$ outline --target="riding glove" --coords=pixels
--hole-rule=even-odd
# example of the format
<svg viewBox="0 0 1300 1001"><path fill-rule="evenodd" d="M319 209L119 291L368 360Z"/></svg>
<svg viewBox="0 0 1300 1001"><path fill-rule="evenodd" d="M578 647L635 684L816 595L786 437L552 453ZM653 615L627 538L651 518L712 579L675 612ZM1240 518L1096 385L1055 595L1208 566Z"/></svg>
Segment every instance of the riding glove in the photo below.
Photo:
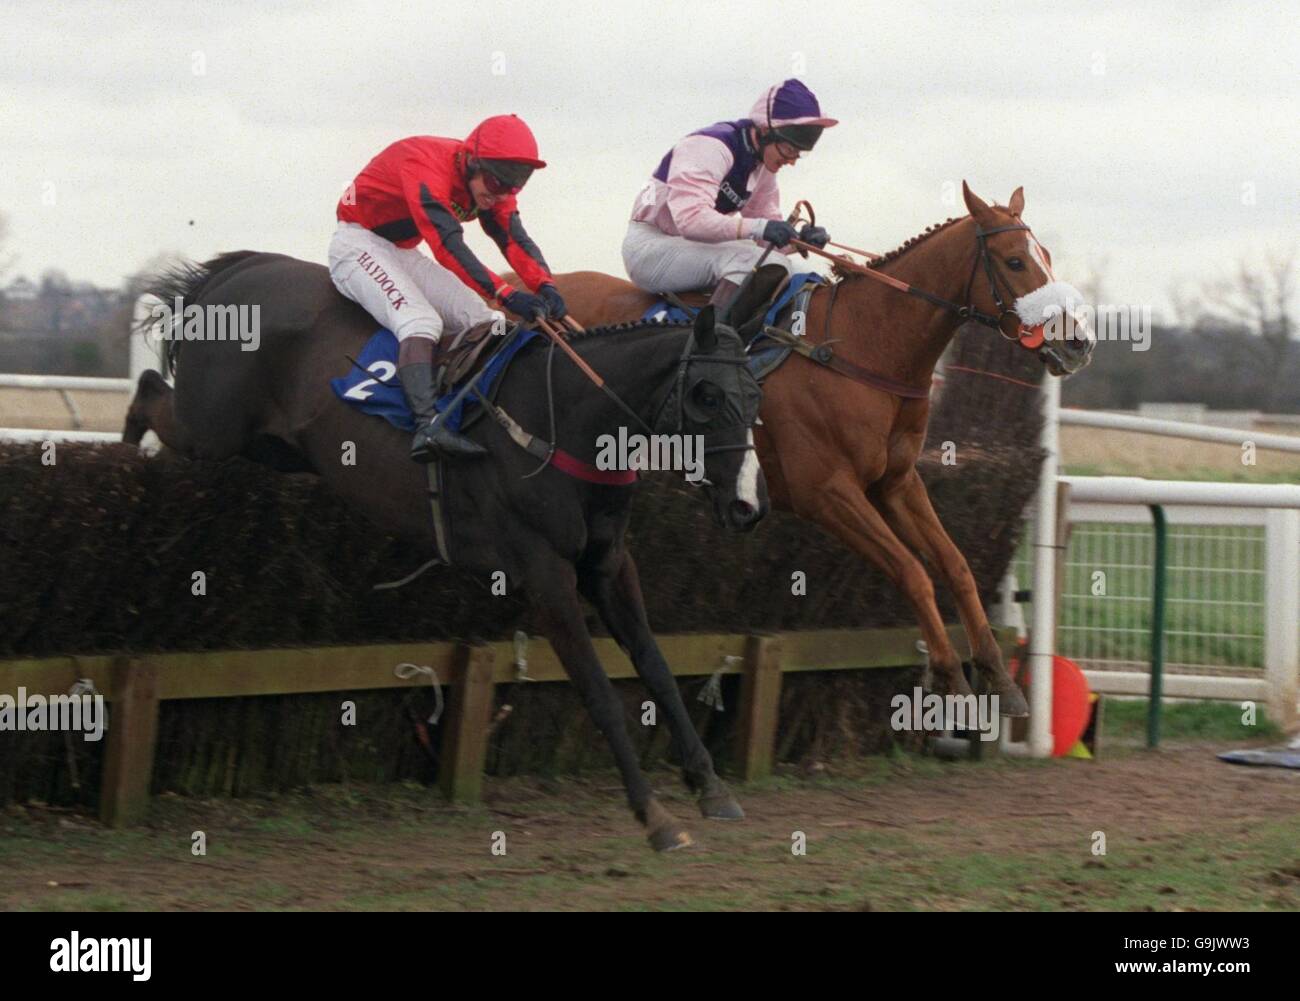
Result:
<svg viewBox="0 0 1300 1001"><path fill-rule="evenodd" d="M555 285L546 282L537 288L537 295L545 302L549 315L552 319L559 320L563 319L567 312L566 304Z"/></svg>
<svg viewBox="0 0 1300 1001"><path fill-rule="evenodd" d="M511 312L529 321L534 321L546 317L548 309L546 301L540 296L516 290L512 292L502 300L502 304Z"/></svg>
<svg viewBox="0 0 1300 1001"><path fill-rule="evenodd" d="M782 220L770 220L766 224L762 234L762 239L778 248L786 246L797 234L795 228L790 224Z"/></svg>
<svg viewBox="0 0 1300 1001"><path fill-rule="evenodd" d="M829 240L829 235L826 229L812 224L808 222L803 228L799 235L799 239L820 249L825 247Z"/></svg>

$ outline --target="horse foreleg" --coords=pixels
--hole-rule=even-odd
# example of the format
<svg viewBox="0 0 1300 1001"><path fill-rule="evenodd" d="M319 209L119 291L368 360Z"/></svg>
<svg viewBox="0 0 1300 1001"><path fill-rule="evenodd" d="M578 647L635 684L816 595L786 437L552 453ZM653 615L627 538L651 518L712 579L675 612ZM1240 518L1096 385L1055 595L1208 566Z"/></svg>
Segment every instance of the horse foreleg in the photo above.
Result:
<svg viewBox="0 0 1300 1001"><path fill-rule="evenodd" d="M713 762L690 718L678 685L656 642L648 622L635 561L630 553L624 548L609 567L603 565L584 574L580 582L583 592L596 608L610 633L627 654L655 701L666 713L674 748L683 764L683 776L689 788L699 794L699 807L703 816L712 819L743 819L743 810L714 770Z"/></svg>
<svg viewBox="0 0 1300 1001"><path fill-rule="evenodd" d="M173 410L173 391L160 374L153 370L146 370L139 378L135 394L129 406L122 434L123 443L138 446L146 433L152 430L167 447L179 451L184 451L182 437Z"/></svg>
<svg viewBox="0 0 1300 1001"><path fill-rule="evenodd" d="M921 562L896 535L850 475L839 475L820 487L798 510L800 514L812 518L864 557L882 569L913 607L927 647L931 681L942 681L944 688L933 684L933 690L940 694L973 695L962 671L961 660L949 639L935 601L933 582Z"/></svg>
<svg viewBox="0 0 1300 1001"><path fill-rule="evenodd" d="M638 820L646 827L650 843L657 851L670 850L692 843L689 834L656 800L640 767L635 750L627 730L622 705L598 658L584 619L576 588L576 572L570 563L555 555L548 559L539 559L526 576L532 602L542 617L544 630L571 681L577 689L590 715L609 743L626 788L630 807Z"/></svg>
<svg viewBox="0 0 1300 1001"><path fill-rule="evenodd" d="M990 627L975 581L965 557L951 540L934 510L920 475L913 468L897 487L872 498L877 508L898 537L925 557L954 595L961 620L971 646L973 662L989 682L994 693L998 695L1001 715L1013 717L1027 716L1028 708L1024 695L1005 670L1000 650Z"/></svg>

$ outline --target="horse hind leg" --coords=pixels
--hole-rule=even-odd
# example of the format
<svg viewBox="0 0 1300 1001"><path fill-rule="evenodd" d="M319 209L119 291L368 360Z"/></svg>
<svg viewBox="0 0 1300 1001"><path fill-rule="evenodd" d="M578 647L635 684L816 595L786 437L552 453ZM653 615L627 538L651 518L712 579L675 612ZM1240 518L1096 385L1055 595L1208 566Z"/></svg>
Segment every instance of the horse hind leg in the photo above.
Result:
<svg viewBox="0 0 1300 1001"><path fill-rule="evenodd" d="M174 394L172 388L156 370L146 370L139 378L135 393L128 408L122 433L122 442L139 447L146 433L153 431L166 447L179 451L185 451L174 415L173 404Z"/></svg>
<svg viewBox="0 0 1300 1001"><path fill-rule="evenodd" d="M123 443L139 446L148 431L153 431L165 448L190 459L220 460L251 450L249 457L278 469L293 472L311 469L301 457L289 458L289 446L270 448L261 442L254 448L247 430L247 421L240 414L227 411L221 414L221 419L203 420L203 415L220 412L214 403L226 389L201 386L197 395L193 382L186 390L189 418L183 416L187 409L184 405L178 406L178 393L155 370L146 370L138 380L136 393L129 407L122 434ZM227 398L239 398L234 394L228 394Z"/></svg>

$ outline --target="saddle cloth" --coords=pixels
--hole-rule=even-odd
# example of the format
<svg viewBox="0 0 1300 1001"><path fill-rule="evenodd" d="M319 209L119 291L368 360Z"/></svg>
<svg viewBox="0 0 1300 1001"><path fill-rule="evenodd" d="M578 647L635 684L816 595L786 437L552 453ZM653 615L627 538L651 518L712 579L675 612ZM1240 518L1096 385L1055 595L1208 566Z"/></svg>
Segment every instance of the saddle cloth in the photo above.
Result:
<svg viewBox="0 0 1300 1001"><path fill-rule="evenodd" d="M401 430L412 431L416 425L396 376L398 351L398 341L391 331L381 328L367 342L347 375L330 380L331 387L339 398L367 414L382 417ZM521 330L512 341L496 351L483 367L479 388L486 396L490 396L492 385L518 351L540 333L535 330ZM446 427L458 431L466 417L467 408L479 406L472 391L446 418ZM445 413L452 404L456 386L435 404L439 413Z"/></svg>
<svg viewBox="0 0 1300 1001"><path fill-rule="evenodd" d="M790 303L804 286L809 282L821 283L825 279L815 272L793 274L782 292L771 304L764 318L764 324L775 324L778 316ZM641 322L656 322L676 324L689 323L694 319L694 313L689 313L661 296L642 315Z"/></svg>

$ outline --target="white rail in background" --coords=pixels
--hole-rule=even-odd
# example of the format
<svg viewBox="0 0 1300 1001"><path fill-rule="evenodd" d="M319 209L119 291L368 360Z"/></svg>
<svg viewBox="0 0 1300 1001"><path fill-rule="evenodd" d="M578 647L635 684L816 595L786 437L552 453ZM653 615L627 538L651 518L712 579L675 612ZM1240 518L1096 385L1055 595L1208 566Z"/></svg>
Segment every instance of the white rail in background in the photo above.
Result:
<svg viewBox="0 0 1300 1001"><path fill-rule="evenodd" d="M51 441L57 443L116 443L122 441L120 432L103 432L72 430L52 430L13 428L0 428L0 441L20 442L40 442Z"/></svg>
<svg viewBox="0 0 1300 1001"><path fill-rule="evenodd" d="M1219 427L1168 420L1160 420L1123 414L1065 409L1060 409L1058 419L1060 424L1117 430L1203 441L1237 445L1249 442L1258 448L1300 453L1300 436L1295 436Z"/></svg>
<svg viewBox="0 0 1300 1001"><path fill-rule="evenodd" d="M0 388L12 388L46 390L125 392L131 392L134 384L130 378L85 377L54 375L0 374Z"/></svg>

